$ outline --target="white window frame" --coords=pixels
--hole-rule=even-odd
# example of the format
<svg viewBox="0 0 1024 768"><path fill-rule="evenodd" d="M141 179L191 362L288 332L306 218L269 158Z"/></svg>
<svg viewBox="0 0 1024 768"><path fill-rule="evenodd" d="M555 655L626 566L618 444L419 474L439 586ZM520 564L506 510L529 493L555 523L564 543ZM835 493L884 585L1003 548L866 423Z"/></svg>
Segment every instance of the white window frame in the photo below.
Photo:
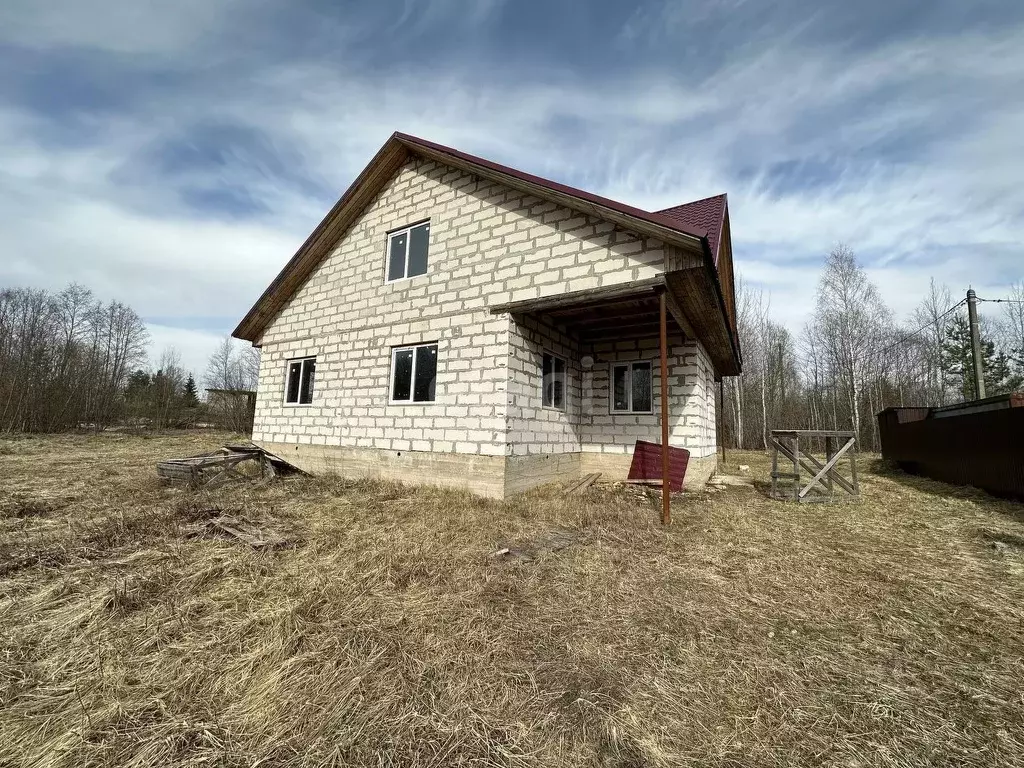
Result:
<svg viewBox="0 0 1024 768"><path fill-rule="evenodd" d="M387 234L384 269L385 283L390 284L424 276L429 273L429 257L430 219L425 219L392 231ZM427 271L418 275L409 276L409 251L411 244L411 230L425 225L428 229L427 235L428 245ZM390 278L391 243L394 238L403 234L407 234L405 250L403 276L394 278Z"/></svg>
<svg viewBox="0 0 1024 768"><path fill-rule="evenodd" d="M439 364L440 349L438 341L431 341L392 347L390 373L388 381L388 404L393 405L429 405L437 402L437 383L435 378L435 391L433 400L414 400L416 376L417 349L423 347L437 347L436 360ZM394 388L394 380L396 373L396 362L397 352L413 350L409 400L393 400Z"/></svg>
<svg viewBox="0 0 1024 768"><path fill-rule="evenodd" d="M542 409L560 412L566 412L568 408L569 392L569 368L567 359L548 350L542 350L540 372L541 370L541 382L540 389ZM543 370L543 360L544 356L551 356L553 360L552 365L552 375L554 375L554 360L560 360L563 364L563 403L561 407L545 404L545 384Z"/></svg>
<svg viewBox="0 0 1024 768"><path fill-rule="evenodd" d="M301 403L303 377L306 375L307 363L312 362L315 367L316 355L301 357L288 359L286 363L284 395L284 405L288 407L309 407L313 405L313 399L315 395L316 380L315 379L315 370L310 395L310 403ZM299 383L297 391L297 400L293 402L289 401L288 398L292 364L297 362L301 363L299 371Z"/></svg>
<svg viewBox="0 0 1024 768"><path fill-rule="evenodd" d="M649 415L654 413L654 363L650 360L617 361L610 364L609 373L609 412L614 415ZM651 408L647 410L633 410L633 396L632 381L634 366L638 364L649 366L651 377ZM627 368L626 389L630 406L629 410L615 410L615 369L621 367Z"/></svg>

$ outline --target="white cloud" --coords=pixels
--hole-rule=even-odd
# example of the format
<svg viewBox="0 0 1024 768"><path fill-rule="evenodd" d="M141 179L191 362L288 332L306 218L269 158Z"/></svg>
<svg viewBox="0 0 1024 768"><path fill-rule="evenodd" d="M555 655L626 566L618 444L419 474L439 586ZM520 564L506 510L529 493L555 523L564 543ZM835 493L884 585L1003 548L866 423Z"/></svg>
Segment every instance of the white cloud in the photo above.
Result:
<svg viewBox="0 0 1024 768"><path fill-rule="evenodd" d="M155 369L163 351L173 348L180 354L182 367L193 374L200 389L204 387L204 377L209 359L219 344L223 342L224 334L220 334L150 323L147 327L150 335L149 354L150 363Z"/></svg>
<svg viewBox="0 0 1024 768"><path fill-rule="evenodd" d="M159 0L92 0L88 3L81 0L6 0L0 7L0 38L12 43L45 50L57 46L80 46L113 52L150 55L176 53L218 32L224 19L238 11L234 0L176 0L170 3Z"/></svg>
<svg viewBox="0 0 1024 768"><path fill-rule="evenodd" d="M402 130L652 209L724 191L729 192L737 266L748 279L773 291L773 312L796 331L813 304L816 263L840 239L868 260L872 276L899 316L909 311L933 275L959 293L983 266L988 290L997 295L1024 272L1019 244L1024 241L1024 160L1018 148L1024 127L1024 46L1020 27L997 32L910 38L861 53L789 38L754 37L737 46L720 69L700 78L657 70L581 78L554 64L535 77L485 61L379 72L352 64L292 59L287 65L269 60L237 81L194 84L187 93L140 94L136 114L105 118L99 140L57 149L41 140L40 119L10 106L0 112L0 244L11 256L0 264L0 281L58 287L73 279L89 285L103 298L119 298L147 316L175 317L241 316L329 207L330 201L236 153L220 166L177 168L172 175L127 180L117 172L146 148L188 135L195 123L214 122L251 128L320 187L338 195L393 130ZM34 46L84 45L125 53L144 49L167 53L203 47L221 28L223 5L204 28L202 15L150 8L144 26L130 13L106 31L101 21L50 11L30 15L24 3L0 11L0 37L22 35ZM178 193L186 185L243 190L270 212L248 217L216 216L184 207ZM771 169L784 162L819 164L831 172L813 184L780 186ZM415 11L410 3L402 33L433 24L456 6ZM481 3L461 23L483 24L494 17L495 4ZM198 357L209 340L181 330ZM128 29L160 26L129 41ZM162 343L172 343L170 325L161 329Z"/></svg>

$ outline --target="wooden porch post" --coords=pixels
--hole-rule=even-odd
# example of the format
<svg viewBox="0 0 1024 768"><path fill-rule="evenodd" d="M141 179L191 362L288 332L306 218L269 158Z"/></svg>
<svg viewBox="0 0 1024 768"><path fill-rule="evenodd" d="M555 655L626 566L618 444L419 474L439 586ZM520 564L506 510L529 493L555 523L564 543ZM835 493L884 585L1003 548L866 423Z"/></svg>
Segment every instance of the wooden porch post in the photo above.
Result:
<svg viewBox="0 0 1024 768"><path fill-rule="evenodd" d="M659 322L660 328L660 355L661 407L662 507L661 521L663 525L671 524L670 499L669 461L669 412L668 401L667 324L667 301L664 289L659 292L660 316Z"/></svg>

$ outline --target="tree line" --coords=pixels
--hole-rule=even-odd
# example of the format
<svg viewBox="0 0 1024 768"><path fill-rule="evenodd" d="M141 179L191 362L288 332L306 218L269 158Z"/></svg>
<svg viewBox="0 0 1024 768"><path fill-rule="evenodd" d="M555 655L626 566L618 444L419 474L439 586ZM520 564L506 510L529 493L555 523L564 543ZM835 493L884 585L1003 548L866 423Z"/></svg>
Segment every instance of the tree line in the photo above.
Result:
<svg viewBox="0 0 1024 768"><path fill-rule="evenodd" d="M949 287L930 281L928 291L906 322L898 322L850 248L840 244L828 256L818 283L815 308L798 335L770 317L770 298L764 291L737 281L737 322L743 357L743 374L724 380L721 425L724 446L761 449L768 446L770 430L784 428L854 430L863 450L880 450L876 414L888 406L935 406L976 399L973 362L966 305L953 297ZM980 315L986 396L1001 394L1024 387L1024 282L1013 287L1006 303L981 305L997 311Z"/></svg>
<svg viewBox="0 0 1024 768"><path fill-rule="evenodd" d="M205 386L227 392L214 403L202 403L194 375L182 368L180 356L173 348L164 349L153 366L148 358L149 334L141 317L130 307L119 302L101 302L88 288L73 284L59 292L22 288L0 289L0 432L56 432L83 428L102 429L112 425L144 427L181 427L211 422L241 432L251 425L249 399L229 393L255 389L259 365L258 350L239 347L228 336L212 355L204 377Z"/></svg>

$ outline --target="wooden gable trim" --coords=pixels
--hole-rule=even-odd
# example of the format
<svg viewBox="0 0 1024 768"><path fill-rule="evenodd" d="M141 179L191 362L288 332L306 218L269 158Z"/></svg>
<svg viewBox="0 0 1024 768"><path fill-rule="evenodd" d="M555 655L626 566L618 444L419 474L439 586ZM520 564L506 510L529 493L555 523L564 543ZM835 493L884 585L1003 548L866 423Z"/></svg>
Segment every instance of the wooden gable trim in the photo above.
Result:
<svg viewBox="0 0 1024 768"><path fill-rule="evenodd" d="M408 150L400 142L388 140L278 274L232 333L234 337L250 341L257 347L264 331L281 309L325 258L367 206L407 160L409 156Z"/></svg>

